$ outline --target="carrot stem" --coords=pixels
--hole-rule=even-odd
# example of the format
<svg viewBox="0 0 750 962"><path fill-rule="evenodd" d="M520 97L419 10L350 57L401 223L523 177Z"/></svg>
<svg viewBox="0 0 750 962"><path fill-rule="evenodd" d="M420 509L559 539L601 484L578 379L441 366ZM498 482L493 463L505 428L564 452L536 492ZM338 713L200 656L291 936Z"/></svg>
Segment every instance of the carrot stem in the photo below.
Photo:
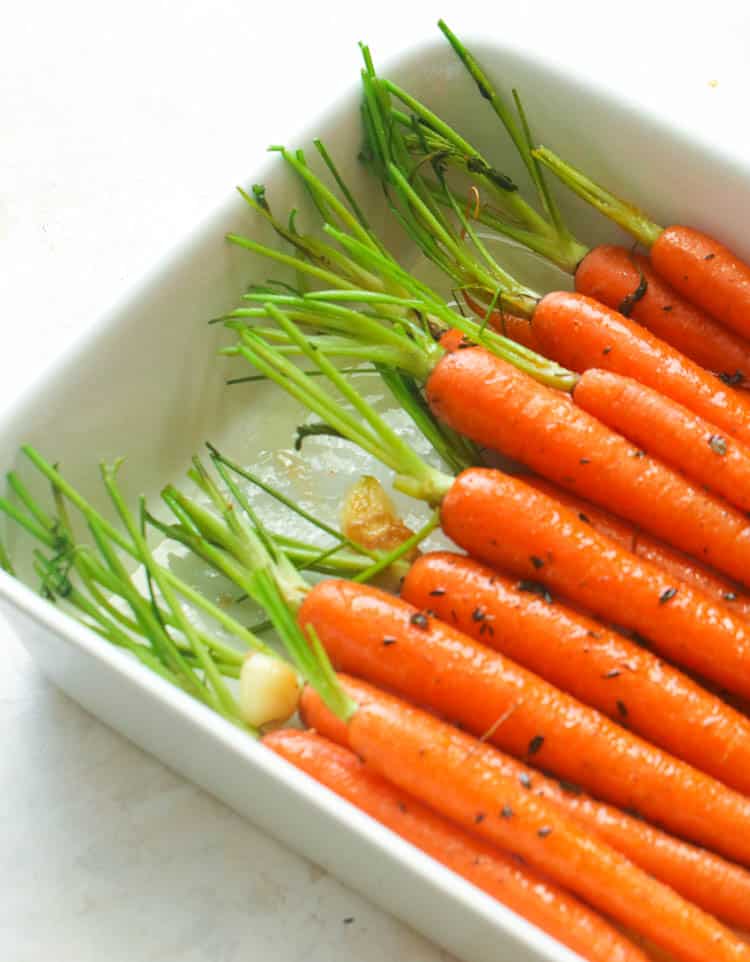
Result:
<svg viewBox="0 0 750 962"><path fill-rule="evenodd" d="M263 364L265 372L342 434L394 470L398 476L393 484L399 489L434 504L439 502L451 480L423 461L350 385L330 361L310 348L292 321L273 305L269 305L269 312L279 324L300 347L303 353L320 369L345 400L351 404L363 420L362 424L345 410L328 392L323 391L294 366L254 335L252 349L245 354L254 365Z"/></svg>
<svg viewBox="0 0 750 962"><path fill-rule="evenodd" d="M487 100L512 140L530 176L541 199L545 200L545 194L537 168L528 150L527 140L511 114L500 99L489 78L476 59L466 48L450 29L443 19L439 19L438 26L473 79L482 98ZM552 212L547 210L548 216Z"/></svg>
<svg viewBox="0 0 750 962"><path fill-rule="evenodd" d="M397 265L383 262L380 269L399 278L405 287L415 296L425 296L425 308L428 313L438 318L446 327L458 329L471 340L529 375L539 382L563 391L572 391L578 381L577 375L493 330L489 330L450 308L444 302L438 301L428 288ZM324 229L338 240L342 245L354 251L365 260L375 259L362 245L327 225ZM503 306L509 306L505 296L502 292L498 297Z"/></svg>
<svg viewBox="0 0 750 962"><path fill-rule="evenodd" d="M373 240L371 233L360 222L359 218L350 212L346 206L313 173L305 163L282 146L271 146L270 150L280 153L289 166L314 190L316 194L324 199L326 203L335 214L342 226L349 231L362 242L376 249L380 248L379 244Z"/></svg>
<svg viewBox="0 0 750 962"><path fill-rule="evenodd" d="M481 203L474 219L496 233L507 237L551 262L567 273L573 273L577 265L589 250L578 242L572 253L562 254L557 243L510 222L486 203ZM426 187L437 202L444 205L458 205L465 200L446 184L441 186L425 178Z"/></svg>
<svg viewBox="0 0 750 962"><path fill-rule="evenodd" d="M340 173L325 145L320 139L316 138L313 143L334 178L338 187L363 229L367 231L374 243L383 250L379 240L372 230L370 225L362 209Z"/></svg>
<svg viewBox="0 0 750 962"><path fill-rule="evenodd" d="M77 572L97 606L96 610L109 612L112 618L124 625L131 631L138 632L138 624L113 605L99 589L99 585L127 602L128 594L123 591L122 584L110 570L105 569L86 546L76 543L63 499L58 488L52 487L58 515L56 519L43 512L36 501L27 493L26 505L35 516L45 518L47 530L26 525L23 517L14 517L16 521L45 545L63 552ZM250 647L270 653L270 649L250 631L179 578L168 568L161 566L160 573L176 591L217 622L232 635L243 641ZM203 643L226 661L241 663L243 656L235 649L204 633L199 633ZM162 622L179 627L175 618L167 610L159 609L158 616ZM67 588L78 598L86 597L76 590L66 575ZM53 562L38 555L49 576ZM73 595L66 593L64 598L70 602Z"/></svg>
<svg viewBox="0 0 750 962"><path fill-rule="evenodd" d="M254 185L252 196L240 187L238 191L250 208L266 220L281 239L289 243L306 262L313 262L321 269L335 268L342 278L361 286L378 285L377 279L366 273L360 266L334 247L317 237L307 234L301 234L294 225L296 210L292 210L289 215L289 226L286 226L274 216L266 199L265 188L260 185ZM322 217L325 219L327 210L316 204ZM286 286L281 282L269 280L268 284ZM304 188L309 191L311 187L307 181L303 181ZM297 265L297 273L305 274L301 267ZM229 235L231 241L234 235Z"/></svg>
<svg viewBox="0 0 750 962"><path fill-rule="evenodd" d="M435 114L395 83L385 78L377 78L380 87L398 99L416 115L425 125L438 133L463 155L473 161L473 166L478 167L480 172L495 185L496 192L503 189L499 186L501 179L493 176L494 169L481 155L476 149L459 135ZM543 236L552 232L550 226L521 196L514 184L503 192L504 203L516 217L537 233Z"/></svg>
<svg viewBox="0 0 750 962"><path fill-rule="evenodd" d="M83 513L106 568L93 567L87 553L69 539L66 522L49 519L50 532L15 508L12 516L51 548L64 551L65 570L47 565L47 584L54 573L58 589L61 584L69 595L72 587L66 571L70 564L82 564L84 581L93 576L128 603L135 620L127 626L148 638L162 664L191 693L205 701L230 720L237 721L233 700L221 679L220 664L238 665L242 655L206 636L189 621L176 596L181 594L218 619L221 625L260 650L271 651L251 633L205 599L156 562L144 536L146 522L181 541L236 582L265 606L302 676L319 691L331 710L343 717L352 708L318 650L296 630L292 633L279 610L288 608L281 594L281 584L291 600L301 601L307 587L283 552L275 547L273 558L266 549L258 527L250 528L233 515L213 481L198 460L194 461L193 476L222 512L223 525L208 511L174 488L165 490L165 502L175 510L181 527L165 525L149 514L141 502L141 523L139 527L124 501L115 480L116 467L101 467L105 486L132 542L98 514L33 448L25 449L30 458ZM112 545L123 546L145 569L167 607L160 607L152 590L148 600L136 589ZM122 633L104 613L106 606L100 606L100 627L109 639L123 641ZM211 684L211 692L196 678L193 670L196 663ZM189 648L171 636L166 626L170 624L177 628ZM217 543L212 545L203 535L207 530ZM218 663L211 652L221 654L223 661ZM236 562L235 555L245 561L245 568Z"/></svg>
<svg viewBox="0 0 750 962"><path fill-rule="evenodd" d="M309 275L329 285L344 288L354 289L357 285L334 272L317 266L291 254L286 254L244 236L229 232L226 236L226 240L249 251Z"/></svg>
<svg viewBox="0 0 750 962"><path fill-rule="evenodd" d="M576 194L627 231L646 247L650 249L664 229L652 221L640 210L610 192L565 161L551 150L542 145L533 150L533 156L552 171L567 186Z"/></svg>
<svg viewBox="0 0 750 962"><path fill-rule="evenodd" d="M448 327L455 327L471 338L481 338L482 343L543 382L570 391L578 378L557 365L493 332L482 332L480 327L449 308L437 294L402 268L365 230L351 212L347 217L336 218L347 226L343 230L329 222L324 225L324 231L368 279L364 291L354 285L349 276L342 277L326 267L310 264L301 257L279 253L247 239L229 236L248 249L315 276L333 290L303 295L264 294L258 290L246 295L246 299L262 303L263 315L253 308L233 312L225 318L240 319L267 316L267 304L285 305L292 320L315 322L315 306L324 301L327 306L320 309L330 330L342 331L342 324L353 324L364 335L375 337L375 343L393 343L381 331L390 322L407 324L409 335L425 353L435 358L440 353L427 337L426 321L436 318ZM385 145L385 158L396 184L412 214L402 221L407 229L414 229L416 242L429 246L429 257L445 256L443 267L457 277L460 286L479 286L494 295L501 286L500 302L528 315L536 303L536 296L504 273L492 259L460 210L456 212L480 254L490 266L488 271L477 266L476 260L466 254L456 239L454 230L429 202L429 194L420 182L414 188L392 161L399 154L398 145ZM306 165L295 159L287 150L282 153L307 186L313 186L327 202L334 196ZM423 377L429 362L418 359L408 337L400 339L408 372L414 375L420 366ZM351 303L377 307L376 312L358 320L356 312L333 312L334 305L340 307L348 292ZM250 199L250 204L266 218L272 217L263 193L263 203ZM370 92L374 103L378 103L379 95L375 89ZM442 247L436 246L434 231L441 239ZM243 354L242 345L228 351ZM513 289L507 291L500 278ZM300 244L295 235L290 242Z"/></svg>
<svg viewBox="0 0 750 962"><path fill-rule="evenodd" d="M293 615L308 591L308 587L283 551L264 527L249 503L227 472L225 465L216 457L214 464L235 503L242 509L243 515L239 516L198 459L194 459L192 475L211 499L220 513L218 517L176 488L168 487L169 494L200 533L184 527L165 525L149 516L149 521L167 535L184 544L228 577L264 609L298 671L319 693L334 714L345 719L353 709L353 704L337 683L325 653L312 646L296 624Z"/></svg>
<svg viewBox="0 0 750 962"><path fill-rule="evenodd" d="M206 445L213 459L223 464L232 471L258 488L311 524L338 541L347 545L354 551L369 558L373 562L378 560L378 554L358 544L341 532L305 510L299 503L287 497L281 491L264 481L256 474L226 456L210 443Z"/></svg>
<svg viewBox="0 0 750 962"><path fill-rule="evenodd" d="M501 101L482 68L441 20L439 26L509 134L527 169L541 201L546 216L542 216L524 200L513 180L492 166L477 149L427 107L391 81L377 77L372 67L363 80L365 94L364 115L375 114L378 122L365 124L369 148L377 154L376 174L382 181L388 178L385 161L389 154L425 198L450 209L464 204L446 184L443 171L446 166L458 168L487 191L503 212L504 217L494 216L494 228L547 258L571 274L587 251L567 229L543 177L541 166L531 153L532 142L527 120L517 91L513 91L518 122ZM392 95L413 112L411 117L394 106L388 95ZM430 165L438 182L422 176L421 167ZM422 248L438 263L437 251L428 252L429 240L422 235ZM369 91L376 86L386 95L374 98ZM480 205L477 219L484 223L484 205ZM419 158L415 166L406 163L413 154ZM448 265L443 261L441 265L446 270Z"/></svg>
<svg viewBox="0 0 750 962"><path fill-rule="evenodd" d="M0 539L0 567L9 574L13 576L15 575L15 570L11 559L7 549L2 539Z"/></svg>

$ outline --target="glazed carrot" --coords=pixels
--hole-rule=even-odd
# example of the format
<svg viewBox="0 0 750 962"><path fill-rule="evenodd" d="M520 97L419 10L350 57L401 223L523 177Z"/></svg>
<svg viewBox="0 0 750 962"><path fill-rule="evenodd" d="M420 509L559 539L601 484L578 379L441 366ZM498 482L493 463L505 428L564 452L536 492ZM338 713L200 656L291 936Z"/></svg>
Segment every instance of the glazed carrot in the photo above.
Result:
<svg viewBox="0 0 750 962"><path fill-rule="evenodd" d="M742 862L750 863L750 800L645 741L491 649L419 609L376 588L339 580L328 580L317 585L307 595L297 615L304 632L312 626L337 670L362 676L463 725L477 735L484 735L513 755L529 759L562 778L577 782L602 799L636 811L673 831Z"/></svg>
<svg viewBox="0 0 750 962"><path fill-rule="evenodd" d="M730 328L746 337L750 337L750 266L735 255L725 246L707 234L686 226L670 226L662 231L651 247L651 259L656 270L687 298L700 306Z"/></svg>
<svg viewBox="0 0 750 962"><path fill-rule="evenodd" d="M550 591L576 602L599 617L634 630L650 640L655 650L670 660L743 695L750 695L750 631L746 623L697 589L677 581L660 568L631 554L594 530L579 514L516 478L487 469L474 468L460 474L442 502L441 513L443 531L472 556L523 579L543 581ZM541 570L532 560L532 556L543 561Z"/></svg>
<svg viewBox="0 0 750 962"><path fill-rule="evenodd" d="M648 257L615 245L599 245L591 250L580 263L575 273L575 286L577 291L629 316L658 338L667 343L707 370L714 372L731 383L741 383L750 379L750 342L725 327L703 310L683 297L655 272ZM515 328L507 335L515 338Z"/></svg>
<svg viewBox="0 0 750 962"><path fill-rule="evenodd" d="M533 316L534 331L543 353L580 373L592 367L608 369L633 378L659 391L743 441L750 442L750 403L741 393L725 385L714 376L628 318L592 299L576 293L554 292L541 300Z"/></svg>
<svg viewBox="0 0 750 962"><path fill-rule="evenodd" d="M587 907L507 854L465 832L371 771L350 751L314 733L288 729L270 733L262 739L266 746L418 848L472 883L591 962L646 962L647 957L612 926Z"/></svg>
<svg viewBox="0 0 750 962"><path fill-rule="evenodd" d="M372 770L484 840L517 853L531 865L613 919L642 934L686 962L750 959L750 951L735 935L614 850L520 780L506 773L504 757L492 748L396 698L381 695L360 706L348 723L350 746Z"/></svg>
<svg viewBox="0 0 750 962"><path fill-rule="evenodd" d="M750 599L738 584L722 577L717 572L651 536L629 522L624 521L607 511L543 479L532 476L524 476L523 482L557 500L577 513L579 519L590 525L598 532L613 540L624 549L652 563L678 579L698 589L729 608L738 616L750 621Z"/></svg>
<svg viewBox="0 0 750 962"><path fill-rule="evenodd" d="M401 596L419 610L432 610L438 618L497 651L661 747L740 792L750 794L750 721L650 652L583 615L539 595L540 585L514 581L467 557L447 552L432 552L415 561L402 585ZM535 559L542 569L543 559Z"/></svg>
<svg viewBox="0 0 750 962"><path fill-rule="evenodd" d="M633 380L608 371L591 369L583 374L574 392L576 404L656 457L682 472L685 476L724 497L727 501L746 512L750 511L750 447L723 433L719 428L658 392ZM658 421L662 429L654 433L653 424Z"/></svg>
<svg viewBox="0 0 750 962"><path fill-rule="evenodd" d="M698 848L664 833L646 822L591 798L571 783L558 783L507 755L498 754L504 774L530 786L536 795L547 799L642 868L709 913L738 928L750 929L750 873L704 849ZM305 724L341 745L349 747L348 727L333 715L309 685L302 693L300 712ZM360 705L388 697L376 688L358 679L342 677L343 686L351 698Z"/></svg>
<svg viewBox="0 0 750 962"><path fill-rule="evenodd" d="M562 393L539 384L518 369L480 348L470 348L445 355L435 366L426 384L427 398L433 413L457 432L521 462L543 476L599 504L739 580L750 579L750 525L746 516L654 459L578 407Z"/></svg>

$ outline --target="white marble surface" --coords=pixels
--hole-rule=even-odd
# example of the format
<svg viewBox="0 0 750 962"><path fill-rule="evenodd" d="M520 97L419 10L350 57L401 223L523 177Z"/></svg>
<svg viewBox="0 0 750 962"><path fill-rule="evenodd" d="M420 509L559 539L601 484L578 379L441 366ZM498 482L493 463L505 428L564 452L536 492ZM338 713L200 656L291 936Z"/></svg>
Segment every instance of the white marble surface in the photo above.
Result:
<svg viewBox="0 0 750 962"><path fill-rule="evenodd" d="M127 4L29 1L3 4L0 16L0 405L31 379L173 241L237 182L267 143L287 138L358 70L357 39L368 39L380 58L431 32L439 14L458 31L479 27L580 65L581 72L604 73L638 99L658 104L715 137L750 147L747 113L750 13L747 0L618 4L619 24L604 2L443 3L303 4L132 0ZM398 960L434 962L447 956L156 763L91 718L46 683L7 624L0 620L0 891L0 948L3 958L17 962L120 960L311 962Z"/></svg>

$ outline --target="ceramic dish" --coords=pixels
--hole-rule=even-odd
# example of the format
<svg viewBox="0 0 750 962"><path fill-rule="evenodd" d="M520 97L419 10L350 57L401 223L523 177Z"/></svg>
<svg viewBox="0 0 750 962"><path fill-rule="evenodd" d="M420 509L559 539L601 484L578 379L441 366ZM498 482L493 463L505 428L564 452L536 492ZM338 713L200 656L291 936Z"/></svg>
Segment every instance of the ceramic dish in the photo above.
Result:
<svg viewBox="0 0 750 962"><path fill-rule="evenodd" d="M19 443L32 442L49 458L61 462L69 479L101 508L97 461L126 455L128 467L121 477L126 495L156 495L163 482L182 479L190 457L208 437L236 459L253 465L262 458L274 468L269 451L288 443L300 410L266 388L226 389L227 361L215 356L224 333L205 321L233 306L250 279L269 276L268 268L222 240L230 229L273 242L272 237L234 194L62 357L52 373L0 416L0 468L15 466ZM84 707L142 747L457 956L473 962L574 959L571 953L295 770L199 704L107 644L24 585L0 572L0 601L42 671ZM750 208L750 170L600 87L580 86L575 77L504 47L468 37L468 41L495 76L519 87L535 127L549 144L595 177L642 203L657 219L669 223L673 214L718 233L744 253L750 252L750 226L738 219L731 233L731 211ZM511 154L504 137L445 44L435 41L383 66L383 70L467 134L486 152ZM312 136L322 136L360 198L370 198L369 211L396 255L410 262L414 257L382 208L379 191L356 164L359 139L358 90L353 89L311 125L306 135L288 140L291 146L308 145ZM296 185L273 155L248 176L248 183L264 181L278 211L303 202ZM591 243L618 238L615 229L566 195L562 205L575 232ZM319 477L327 478L319 494L331 500L356 471L334 448ZM504 165L522 180L518 163ZM19 540L9 531L11 549Z"/></svg>

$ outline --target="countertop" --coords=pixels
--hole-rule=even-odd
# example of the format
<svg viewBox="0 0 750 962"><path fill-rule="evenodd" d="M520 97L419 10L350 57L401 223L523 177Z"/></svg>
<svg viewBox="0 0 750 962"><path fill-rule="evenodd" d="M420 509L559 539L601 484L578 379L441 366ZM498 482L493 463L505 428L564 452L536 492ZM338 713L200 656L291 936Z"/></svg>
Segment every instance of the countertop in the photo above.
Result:
<svg viewBox="0 0 750 962"><path fill-rule="evenodd" d="M380 60L435 32L434 21L442 14L457 32L490 32L578 66L584 76L604 74L633 98L741 148L750 146L746 106L750 37L748 2L604 4L600 2L473 3L281 4L140 0L118 5L69 0L64 4L31 0L4 5L0 18L0 406L33 378L177 238L239 182L267 144L289 138L357 73L359 38L368 40ZM448 956L246 822L100 724L48 684L30 660L10 625L0 619L3 658L0 664L0 952L9 962L168 961L179 962L297 962L437 961Z"/></svg>

